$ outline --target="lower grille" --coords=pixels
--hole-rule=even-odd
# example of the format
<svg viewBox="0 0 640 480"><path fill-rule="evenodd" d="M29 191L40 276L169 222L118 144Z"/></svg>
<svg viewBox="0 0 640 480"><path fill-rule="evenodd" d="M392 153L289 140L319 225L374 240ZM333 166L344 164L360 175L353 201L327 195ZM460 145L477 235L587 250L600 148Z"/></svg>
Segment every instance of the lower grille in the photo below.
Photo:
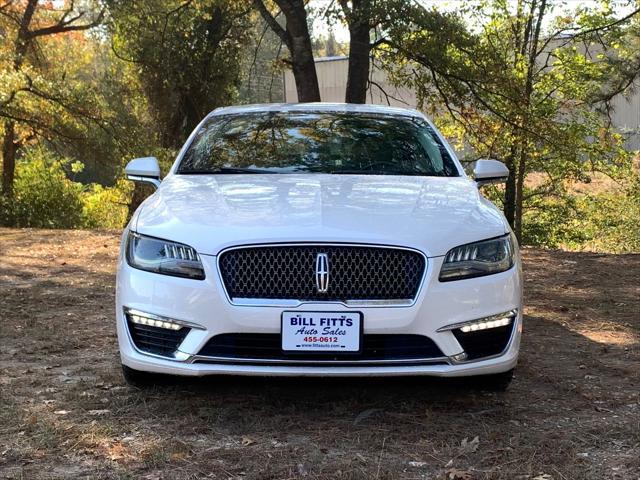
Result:
<svg viewBox="0 0 640 480"><path fill-rule="evenodd" d="M365 334L363 338L362 352L352 354L332 355L325 353L284 353L281 349L281 336L277 334L223 334L212 337L200 351L198 356L217 357L227 359L284 360L289 360L293 362L301 360L328 361L366 361L428 359L445 357L443 353L430 338L419 335L387 335Z"/></svg>
<svg viewBox="0 0 640 480"><path fill-rule="evenodd" d="M466 333L457 328L452 331L454 335L467 355L467 359L471 360L500 354L506 349L511 337L515 321L507 326L474 331Z"/></svg>
<svg viewBox="0 0 640 480"><path fill-rule="evenodd" d="M184 327L177 330L172 330L146 325L136 324L127 319L127 322L131 338L136 347L142 351L162 356L173 357L176 351L190 330L190 328Z"/></svg>

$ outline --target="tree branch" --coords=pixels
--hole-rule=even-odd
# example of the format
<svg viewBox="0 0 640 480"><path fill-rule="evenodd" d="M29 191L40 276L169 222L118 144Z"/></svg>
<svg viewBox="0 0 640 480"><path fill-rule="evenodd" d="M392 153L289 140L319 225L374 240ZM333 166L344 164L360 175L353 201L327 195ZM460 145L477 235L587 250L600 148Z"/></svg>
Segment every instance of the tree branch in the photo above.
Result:
<svg viewBox="0 0 640 480"><path fill-rule="evenodd" d="M7 7L8 7L12 4L14 0L8 0L7 2L2 5L0 5L0 14L8 18L19 26L20 24L20 18L14 15L12 15Z"/></svg>
<svg viewBox="0 0 640 480"><path fill-rule="evenodd" d="M56 24L28 32L27 36L31 39L37 37L74 31L79 31L91 29L101 24L106 10L102 9L95 20L87 24L73 25L73 23L82 18L85 14L85 12L81 12L75 16L67 20L66 19L68 12L65 13Z"/></svg>
<svg viewBox="0 0 640 480"><path fill-rule="evenodd" d="M625 22L640 13L640 7L626 16L607 24L576 32L577 33L570 34L572 40L578 37L587 35L591 33L598 33L612 28ZM573 28L563 29L559 30L548 36L546 40L538 50L537 54L541 53L553 40L563 33L579 30L578 26Z"/></svg>
<svg viewBox="0 0 640 480"><path fill-rule="evenodd" d="M289 47L291 44L291 38L288 32L278 23L276 19L271 13L265 5L263 0L253 0L254 5L265 21L278 37Z"/></svg>

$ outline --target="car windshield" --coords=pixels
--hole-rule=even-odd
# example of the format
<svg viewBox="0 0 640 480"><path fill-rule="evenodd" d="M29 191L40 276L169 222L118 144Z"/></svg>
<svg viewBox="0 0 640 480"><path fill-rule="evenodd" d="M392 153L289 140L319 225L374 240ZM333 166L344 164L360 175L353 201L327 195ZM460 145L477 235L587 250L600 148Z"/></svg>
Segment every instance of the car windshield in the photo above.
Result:
<svg viewBox="0 0 640 480"><path fill-rule="evenodd" d="M448 151L428 123L416 118L374 114L295 112L263 113L254 113L214 116L205 122L186 152L177 172L183 174L254 173L305 173L459 176L458 171Z"/></svg>

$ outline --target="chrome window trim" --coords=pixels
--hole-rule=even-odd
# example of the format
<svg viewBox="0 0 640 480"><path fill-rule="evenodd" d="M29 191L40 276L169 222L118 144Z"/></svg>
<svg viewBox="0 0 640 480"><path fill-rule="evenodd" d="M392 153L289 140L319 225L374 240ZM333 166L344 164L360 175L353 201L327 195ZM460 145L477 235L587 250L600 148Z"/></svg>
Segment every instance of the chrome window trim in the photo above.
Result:
<svg viewBox="0 0 640 480"><path fill-rule="evenodd" d="M291 242L279 243L263 243L239 245L225 248L216 254L216 267L219 280L227 300L232 305L246 307L271 307L290 308L308 304L325 305L342 305L346 307L370 307L374 308L387 307L411 307L416 303L422 292L429 267L429 259L425 253L414 248L383 244L373 244L342 242ZM385 299L381 300L369 299L338 301L298 300L290 299L230 298L220 269L220 257L228 251L264 247L286 247L289 246L326 246L361 247L404 250L418 253L424 258L425 264L424 271L414 299Z"/></svg>

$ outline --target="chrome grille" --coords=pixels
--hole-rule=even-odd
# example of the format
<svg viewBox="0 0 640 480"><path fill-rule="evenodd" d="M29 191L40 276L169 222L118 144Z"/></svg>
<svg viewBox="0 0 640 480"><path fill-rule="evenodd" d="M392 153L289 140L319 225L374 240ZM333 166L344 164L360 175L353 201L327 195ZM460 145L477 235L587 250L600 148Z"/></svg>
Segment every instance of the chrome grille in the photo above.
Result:
<svg viewBox="0 0 640 480"><path fill-rule="evenodd" d="M219 267L226 290L232 301L238 299L274 299L304 301L388 301L413 300L418 292L426 266L425 256L416 251L398 248L362 246L313 244L309 245L290 245L243 247L223 252L219 258ZM324 292L317 280L318 256L326 255L328 259L328 286Z"/></svg>

